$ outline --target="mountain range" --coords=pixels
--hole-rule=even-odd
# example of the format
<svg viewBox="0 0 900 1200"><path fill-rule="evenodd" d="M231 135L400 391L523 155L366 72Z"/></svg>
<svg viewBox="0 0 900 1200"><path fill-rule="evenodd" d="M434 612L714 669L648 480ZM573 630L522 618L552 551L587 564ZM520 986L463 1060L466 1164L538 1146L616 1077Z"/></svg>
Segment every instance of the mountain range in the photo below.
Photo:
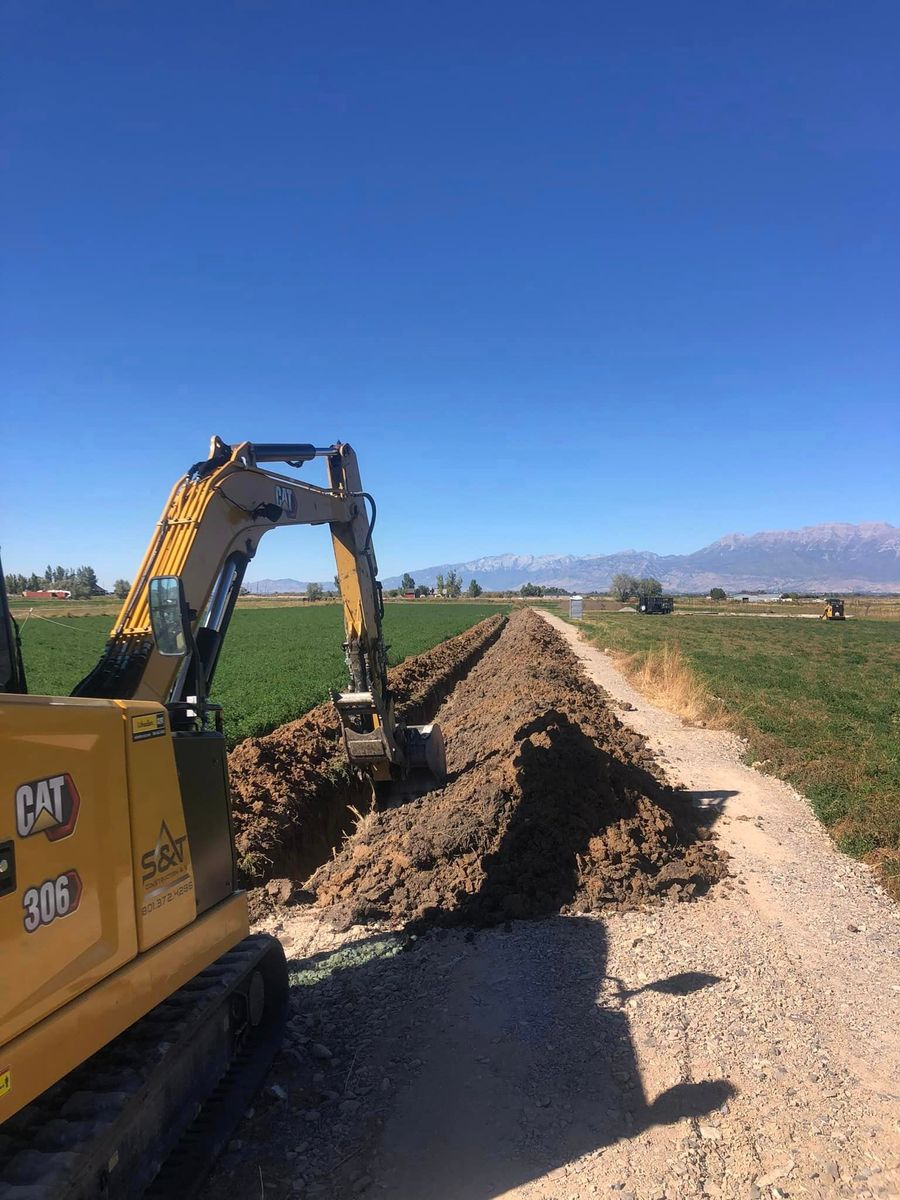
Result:
<svg viewBox="0 0 900 1200"><path fill-rule="evenodd" d="M625 550L607 555L531 555L503 554L410 570L417 584L435 585L437 575L454 570L462 576L464 584L475 577L485 590L517 589L526 582L559 587L572 591L605 591L615 573L657 577L667 590L704 593L716 585L728 591L770 590L900 592L900 528L884 523L833 523L786 531L730 534L697 551L684 555L662 555L648 551ZM265 593L304 591L307 584L293 579L264 580L248 584L251 591ZM401 576L383 579L384 588L399 587Z"/></svg>

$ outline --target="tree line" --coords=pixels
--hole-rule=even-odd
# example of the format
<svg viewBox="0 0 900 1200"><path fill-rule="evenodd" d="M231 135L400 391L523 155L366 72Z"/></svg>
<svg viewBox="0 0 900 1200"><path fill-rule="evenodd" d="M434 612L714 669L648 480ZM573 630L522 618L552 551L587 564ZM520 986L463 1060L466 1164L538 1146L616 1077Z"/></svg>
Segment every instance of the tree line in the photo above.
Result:
<svg viewBox="0 0 900 1200"><path fill-rule="evenodd" d="M435 588L431 588L425 585L417 586L413 577L409 572L405 573L401 580L401 591L406 593L413 592L416 596L433 594L450 599L457 599L464 591L463 578L454 570L449 570L446 576L441 573L437 574ZM476 579L472 578L465 590L469 598L476 598L483 593L483 589Z"/></svg>
<svg viewBox="0 0 900 1200"><path fill-rule="evenodd" d="M5 575L6 591L11 595L21 595L24 591L62 590L71 592L73 598L81 599L108 595L108 591L100 586L95 570L92 566L69 567L48 565L43 575L34 572L30 574L10 573ZM115 583L111 593L123 599L130 589L129 581L118 579Z"/></svg>
<svg viewBox="0 0 900 1200"><path fill-rule="evenodd" d="M444 598L455 599L463 593L463 579L452 569L446 576L437 574L435 588L423 584L417 585L412 575L408 571L402 576L400 588L388 589L387 596L396 597L411 593L417 598L437 595ZM309 600L323 600L327 593L320 583L309 583L306 589L306 595ZM473 599L483 594L483 589L474 577L465 589L467 595ZM334 591L340 594L339 577L334 575Z"/></svg>
<svg viewBox="0 0 900 1200"><path fill-rule="evenodd" d="M656 579L652 577L639 578L626 573L618 573L612 578L610 591L614 598L623 602L633 598L641 600L653 596L659 595L663 592L662 584Z"/></svg>

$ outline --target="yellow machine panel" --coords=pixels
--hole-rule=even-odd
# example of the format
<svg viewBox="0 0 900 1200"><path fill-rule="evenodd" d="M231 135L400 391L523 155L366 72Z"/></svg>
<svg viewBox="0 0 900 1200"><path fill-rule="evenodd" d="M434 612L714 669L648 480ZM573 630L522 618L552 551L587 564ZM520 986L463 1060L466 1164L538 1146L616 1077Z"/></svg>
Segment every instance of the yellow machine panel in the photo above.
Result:
<svg viewBox="0 0 900 1200"><path fill-rule="evenodd" d="M131 836L122 709L116 702L0 694L0 843L8 845L15 887L0 896L0 939L5 963L16 966L5 971L0 1009L0 1045L90 988L134 956L137 947L133 895Z"/></svg>
<svg viewBox="0 0 900 1200"><path fill-rule="evenodd" d="M143 952L194 920L196 913L195 893L190 849L167 715L163 706L147 702L121 702L125 723L125 740L129 799L131 814L132 862L138 949Z"/></svg>

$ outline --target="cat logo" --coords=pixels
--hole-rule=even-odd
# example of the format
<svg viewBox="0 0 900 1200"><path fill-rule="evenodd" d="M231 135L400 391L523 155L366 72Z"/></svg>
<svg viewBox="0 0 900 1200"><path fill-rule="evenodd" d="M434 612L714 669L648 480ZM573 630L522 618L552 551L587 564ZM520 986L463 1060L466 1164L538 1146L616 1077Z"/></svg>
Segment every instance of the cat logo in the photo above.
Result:
<svg viewBox="0 0 900 1200"><path fill-rule="evenodd" d="M174 838L165 820L161 824L157 842L154 848L144 853L141 858L141 866L143 870L142 880L145 890L152 885L157 885L161 889L173 886L188 874L184 871L186 834Z"/></svg>
<svg viewBox="0 0 900 1200"><path fill-rule="evenodd" d="M80 805L79 795L70 775L62 774L21 784L15 791L16 829L19 836L25 838L41 833L45 834L49 841L55 842L71 835L75 829Z"/></svg>
<svg viewBox="0 0 900 1200"><path fill-rule="evenodd" d="M284 486L276 486L274 490L275 494L275 502L282 510L286 515L294 515L296 506L296 498L292 489Z"/></svg>

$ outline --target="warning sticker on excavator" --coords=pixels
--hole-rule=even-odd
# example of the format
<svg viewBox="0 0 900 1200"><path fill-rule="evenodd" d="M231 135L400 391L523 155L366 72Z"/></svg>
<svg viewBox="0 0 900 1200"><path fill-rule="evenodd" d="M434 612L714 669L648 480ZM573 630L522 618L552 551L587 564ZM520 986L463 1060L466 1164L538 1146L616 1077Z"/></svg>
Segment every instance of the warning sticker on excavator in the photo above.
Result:
<svg viewBox="0 0 900 1200"><path fill-rule="evenodd" d="M0 1070L0 1099L11 1091L11 1070L7 1068L7 1069Z"/></svg>
<svg viewBox="0 0 900 1200"><path fill-rule="evenodd" d="M131 721L133 742L165 735L165 716L161 713L151 713L133 717Z"/></svg>

